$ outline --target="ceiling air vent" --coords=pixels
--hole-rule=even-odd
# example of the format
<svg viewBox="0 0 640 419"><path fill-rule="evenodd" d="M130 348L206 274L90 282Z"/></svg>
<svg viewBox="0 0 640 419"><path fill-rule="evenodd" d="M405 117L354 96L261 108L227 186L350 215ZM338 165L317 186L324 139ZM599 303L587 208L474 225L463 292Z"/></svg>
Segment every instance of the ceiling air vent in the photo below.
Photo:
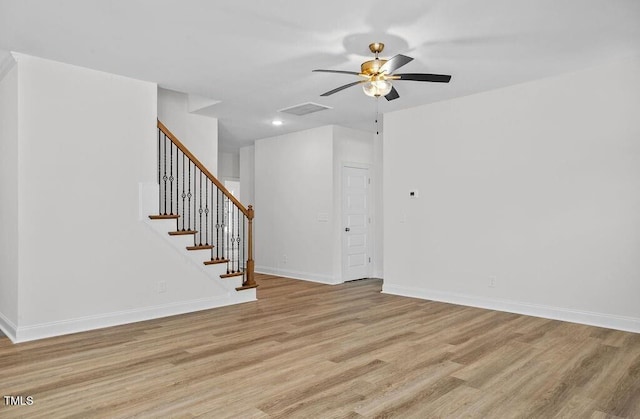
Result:
<svg viewBox="0 0 640 419"><path fill-rule="evenodd" d="M301 104L279 110L278 112L281 112L301 116L324 110L333 109L330 107L310 102Z"/></svg>

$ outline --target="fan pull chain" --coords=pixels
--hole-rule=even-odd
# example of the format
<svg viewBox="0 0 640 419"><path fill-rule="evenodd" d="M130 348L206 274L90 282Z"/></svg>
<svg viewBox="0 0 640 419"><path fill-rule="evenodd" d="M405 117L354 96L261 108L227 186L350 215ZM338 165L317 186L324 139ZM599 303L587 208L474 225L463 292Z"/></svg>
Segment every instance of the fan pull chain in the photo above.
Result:
<svg viewBox="0 0 640 419"><path fill-rule="evenodd" d="M379 97L375 97L376 108L375 113L375 124L376 136L379 136Z"/></svg>

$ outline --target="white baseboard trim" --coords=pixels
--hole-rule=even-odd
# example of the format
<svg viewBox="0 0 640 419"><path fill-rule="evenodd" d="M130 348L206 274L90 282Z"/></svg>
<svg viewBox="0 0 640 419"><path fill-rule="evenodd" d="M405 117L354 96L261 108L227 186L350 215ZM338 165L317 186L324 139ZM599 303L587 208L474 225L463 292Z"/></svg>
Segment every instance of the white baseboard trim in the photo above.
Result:
<svg viewBox="0 0 640 419"><path fill-rule="evenodd" d="M256 300L254 292L233 294L227 297L206 298L137 309L127 310L99 315L45 323L35 325L18 327L14 339L10 339L15 343L19 343L51 337L87 331L143 321L204 310L247 302Z"/></svg>
<svg viewBox="0 0 640 419"><path fill-rule="evenodd" d="M15 324L8 319L4 314L0 312L0 330L14 343L16 343L16 332L17 328Z"/></svg>
<svg viewBox="0 0 640 419"><path fill-rule="evenodd" d="M432 290L401 286L384 283L382 293L423 299L474 307L507 312L563 321L620 330L629 332L640 333L640 318L629 317L555 307L520 302L508 300L496 299Z"/></svg>
<svg viewBox="0 0 640 419"><path fill-rule="evenodd" d="M296 279L319 283L330 285L336 285L342 283L342 281L337 281L329 275L325 275L302 272L280 269L264 266L255 266L255 272L264 274L280 276Z"/></svg>

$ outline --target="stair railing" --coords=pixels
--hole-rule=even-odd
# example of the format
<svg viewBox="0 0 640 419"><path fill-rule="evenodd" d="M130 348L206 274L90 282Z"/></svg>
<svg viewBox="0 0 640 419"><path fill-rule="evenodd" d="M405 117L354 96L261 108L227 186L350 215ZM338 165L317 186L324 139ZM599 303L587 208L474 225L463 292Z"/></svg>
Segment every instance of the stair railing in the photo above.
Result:
<svg viewBox="0 0 640 419"><path fill-rule="evenodd" d="M162 123L158 120L158 170L159 196L159 215L177 219L177 231L169 234L192 234L194 238L194 245L190 250L211 249L211 259L204 264L227 263L227 276L244 275L242 289L255 287L253 252L253 228L254 208L250 205L246 208L225 187Z"/></svg>

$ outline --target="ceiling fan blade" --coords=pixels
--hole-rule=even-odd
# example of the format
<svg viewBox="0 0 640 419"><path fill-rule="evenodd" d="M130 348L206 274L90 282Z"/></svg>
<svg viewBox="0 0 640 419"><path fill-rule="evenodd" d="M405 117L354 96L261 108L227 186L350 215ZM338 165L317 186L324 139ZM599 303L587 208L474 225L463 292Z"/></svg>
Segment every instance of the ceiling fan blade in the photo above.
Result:
<svg viewBox="0 0 640 419"><path fill-rule="evenodd" d="M394 76L401 80L407 80L429 82L434 82L447 83L451 80L451 75L428 74L424 73L406 73L404 74L395 74Z"/></svg>
<svg viewBox="0 0 640 419"><path fill-rule="evenodd" d="M351 87L365 82L369 80L362 80L354 82L353 82L339 87L324 93L320 95L322 96L328 96L343 90L350 87Z"/></svg>
<svg viewBox="0 0 640 419"><path fill-rule="evenodd" d="M386 62L381 68L380 66L380 72L384 72L389 75L399 68L405 65L414 59L413 58L400 54L393 57Z"/></svg>
<svg viewBox="0 0 640 419"><path fill-rule="evenodd" d="M355 75L359 75L360 73L353 71L334 70L316 69L311 71L316 72L335 73L346 74Z"/></svg>
<svg viewBox="0 0 640 419"><path fill-rule="evenodd" d="M399 98L399 95L395 87L392 87L391 91L386 95L385 94L385 98L389 101Z"/></svg>

